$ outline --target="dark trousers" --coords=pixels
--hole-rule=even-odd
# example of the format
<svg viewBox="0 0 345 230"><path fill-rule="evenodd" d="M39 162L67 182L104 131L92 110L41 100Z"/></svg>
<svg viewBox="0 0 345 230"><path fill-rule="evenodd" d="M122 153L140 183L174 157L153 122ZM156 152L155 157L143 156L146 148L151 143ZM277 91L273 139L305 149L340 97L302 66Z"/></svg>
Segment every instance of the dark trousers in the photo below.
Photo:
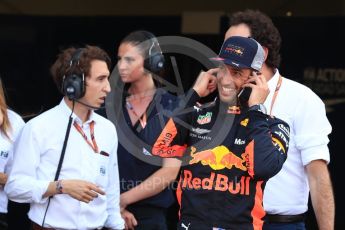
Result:
<svg viewBox="0 0 345 230"><path fill-rule="evenodd" d="M8 207L8 216L7 214L8 220L8 229L11 230L30 230L31 228L31 222L28 217L27 214L30 208L30 205L26 203L17 203L9 200Z"/></svg>
<svg viewBox="0 0 345 230"><path fill-rule="evenodd" d="M6 213L0 213L0 230L8 230L7 215Z"/></svg>
<svg viewBox="0 0 345 230"><path fill-rule="evenodd" d="M305 230L305 224L302 220L302 222L288 223L265 223L263 229L264 230Z"/></svg>
<svg viewBox="0 0 345 230"><path fill-rule="evenodd" d="M144 206L142 207L128 208L128 211L132 212L136 219L138 223L138 224L135 229L136 230L168 230L166 217L166 213L167 213L165 208L150 207L146 207Z"/></svg>

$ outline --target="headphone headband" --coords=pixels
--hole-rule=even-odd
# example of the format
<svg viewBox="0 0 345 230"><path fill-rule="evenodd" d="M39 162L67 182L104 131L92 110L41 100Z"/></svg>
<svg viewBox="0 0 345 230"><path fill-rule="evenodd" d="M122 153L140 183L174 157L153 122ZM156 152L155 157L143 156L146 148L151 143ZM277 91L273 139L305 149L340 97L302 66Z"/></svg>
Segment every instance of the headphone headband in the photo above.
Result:
<svg viewBox="0 0 345 230"><path fill-rule="evenodd" d="M70 100L76 100L84 96L85 92L85 78L84 73L82 69L79 65L80 58L85 48L78 48L73 54L70 61L70 67L69 65L68 75L67 72L63 78L62 86L63 94L67 96ZM76 73L75 68L79 69L81 73Z"/></svg>
<svg viewBox="0 0 345 230"><path fill-rule="evenodd" d="M148 50L147 51L147 56L144 62L144 68L155 74L159 73L164 67L165 60L163 55L157 38L151 33L147 31L141 31L142 33L151 43Z"/></svg>
<svg viewBox="0 0 345 230"><path fill-rule="evenodd" d="M78 48L73 54L70 61L70 67L72 67L72 65L77 64L75 65L79 65L79 61L82 54L84 50L84 48Z"/></svg>

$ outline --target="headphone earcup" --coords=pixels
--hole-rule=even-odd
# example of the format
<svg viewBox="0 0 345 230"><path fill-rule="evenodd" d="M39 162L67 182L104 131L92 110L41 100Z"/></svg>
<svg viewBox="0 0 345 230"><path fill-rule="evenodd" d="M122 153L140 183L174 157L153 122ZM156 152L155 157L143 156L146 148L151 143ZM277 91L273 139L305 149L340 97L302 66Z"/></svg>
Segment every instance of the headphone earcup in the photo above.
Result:
<svg viewBox="0 0 345 230"><path fill-rule="evenodd" d="M153 73L158 73L162 70L164 69L165 60L163 55L159 52L160 53L156 53L152 54L144 60L144 68L149 71Z"/></svg>
<svg viewBox="0 0 345 230"><path fill-rule="evenodd" d="M85 87L84 76L81 76L76 74L72 74L67 76L66 76L63 81L63 93L71 100L75 100L79 99L84 96L85 92Z"/></svg>
<svg viewBox="0 0 345 230"><path fill-rule="evenodd" d="M157 74L163 70L164 68L165 60L164 55L163 55L158 41L156 37L151 33L147 31L142 31L143 34L151 44L149 48L146 52L147 57L146 55L144 62L144 68L149 71L153 73Z"/></svg>
<svg viewBox="0 0 345 230"><path fill-rule="evenodd" d="M164 56L160 53L156 53L152 55L151 54L150 61L151 71L154 73L158 73L162 70L163 70L165 62Z"/></svg>

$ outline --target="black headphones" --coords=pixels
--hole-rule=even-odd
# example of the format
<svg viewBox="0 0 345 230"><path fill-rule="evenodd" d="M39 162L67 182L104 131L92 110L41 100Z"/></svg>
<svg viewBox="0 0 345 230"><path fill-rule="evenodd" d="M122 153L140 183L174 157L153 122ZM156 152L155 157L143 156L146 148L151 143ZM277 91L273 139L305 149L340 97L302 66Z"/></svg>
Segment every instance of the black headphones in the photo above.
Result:
<svg viewBox="0 0 345 230"><path fill-rule="evenodd" d="M70 61L70 65L68 69L68 70L63 77L62 86L62 90L63 94L69 98L71 100L77 100L84 96L85 92L85 75L83 71L79 65L79 60L84 49L85 48L78 48L73 54ZM75 71L78 70L80 71Z"/></svg>
<svg viewBox="0 0 345 230"><path fill-rule="evenodd" d="M164 68L165 60L163 55L158 41L156 37L151 33L147 31L142 31L142 32L147 39L151 42L151 44L147 52L147 57L145 57L144 64L144 68L153 73L159 73Z"/></svg>

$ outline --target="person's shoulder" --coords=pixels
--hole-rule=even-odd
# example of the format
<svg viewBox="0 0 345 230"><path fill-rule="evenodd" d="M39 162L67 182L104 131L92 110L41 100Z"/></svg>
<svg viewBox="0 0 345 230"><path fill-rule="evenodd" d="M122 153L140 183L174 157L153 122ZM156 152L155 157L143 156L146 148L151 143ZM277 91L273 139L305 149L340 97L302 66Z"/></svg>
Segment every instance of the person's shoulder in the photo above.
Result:
<svg viewBox="0 0 345 230"><path fill-rule="evenodd" d="M176 107L178 102L178 97L169 92L165 90L160 90L158 95L160 99L159 102L164 108L172 108L172 109Z"/></svg>
<svg viewBox="0 0 345 230"><path fill-rule="evenodd" d="M31 119L25 124L28 126L42 126L46 125L46 123L52 124L56 124L59 122L56 122L61 116L60 112L59 114L58 106L56 106L46 111Z"/></svg>
<svg viewBox="0 0 345 230"><path fill-rule="evenodd" d="M284 79L282 85L283 86L285 84L290 88L288 89L293 88L294 90L294 92L299 92L310 93L315 94L309 87L301 83L291 79L284 77Z"/></svg>
<svg viewBox="0 0 345 230"><path fill-rule="evenodd" d="M166 99L171 99L176 100L177 96L173 94L168 91L164 90L162 90L161 93L162 97L164 97Z"/></svg>
<svg viewBox="0 0 345 230"><path fill-rule="evenodd" d="M13 124L23 124L25 123L21 116L17 113L10 109L7 110L7 111L9 119L12 125Z"/></svg>
<svg viewBox="0 0 345 230"><path fill-rule="evenodd" d="M15 112L9 109L8 108L7 112L10 123L12 127L12 134L11 134L13 139L11 140L15 140L22 129L24 127L25 123L21 116Z"/></svg>
<svg viewBox="0 0 345 230"><path fill-rule="evenodd" d="M25 123L24 123L20 132L25 134L25 136L30 135L35 135L48 138L52 136L46 134L46 132L49 130L51 133L56 131L57 128L61 128L61 124L58 122L56 122L56 117L61 117L61 113L60 115L56 113L56 107L50 109L31 119Z"/></svg>
<svg viewBox="0 0 345 230"><path fill-rule="evenodd" d="M284 83L286 85L285 89L288 90L292 97L293 96L298 97L301 101L305 100L307 101L311 100L315 100L319 102L321 101L320 97L310 88L307 86L301 83L294 80L289 79L284 77L283 84L282 82L282 87L284 87Z"/></svg>
<svg viewBox="0 0 345 230"><path fill-rule="evenodd" d="M267 115L267 118L266 118L269 125L270 126L274 124L281 124L286 127L289 127L289 124L282 119L279 118L275 116L271 116Z"/></svg>

